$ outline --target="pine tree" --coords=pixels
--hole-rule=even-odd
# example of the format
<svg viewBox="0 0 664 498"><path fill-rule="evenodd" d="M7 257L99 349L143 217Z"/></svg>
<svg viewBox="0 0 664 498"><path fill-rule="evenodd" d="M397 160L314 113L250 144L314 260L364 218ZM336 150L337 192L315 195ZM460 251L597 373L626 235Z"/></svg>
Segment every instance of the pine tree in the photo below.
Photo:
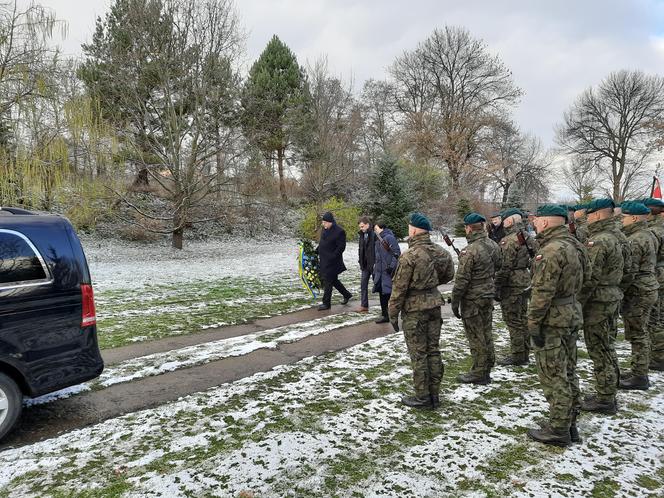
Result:
<svg viewBox="0 0 664 498"><path fill-rule="evenodd" d="M458 221L454 228L454 232L455 236L461 237L465 237L465 226L463 222L464 217L471 212L471 206L469 201L465 198L460 198L457 204L457 217Z"/></svg>
<svg viewBox="0 0 664 498"><path fill-rule="evenodd" d="M281 199L286 200L284 176L284 162L288 148L296 138L302 122L309 109L309 93L305 74L292 51L275 34L251 69L242 93L242 105L243 109L242 122L245 134L249 141L269 157L276 153Z"/></svg>
<svg viewBox="0 0 664 498"><path fill-rule="evenodd" d="M395 158L385 157L378 161L374 170L371 175L369 193L370 197L366 207L368 212L376 219L381 218L397 237L401 238L407 236L407 226L408 216L415 208L412 200L413 196L408 187L408 183L402 170Z"/></svg>

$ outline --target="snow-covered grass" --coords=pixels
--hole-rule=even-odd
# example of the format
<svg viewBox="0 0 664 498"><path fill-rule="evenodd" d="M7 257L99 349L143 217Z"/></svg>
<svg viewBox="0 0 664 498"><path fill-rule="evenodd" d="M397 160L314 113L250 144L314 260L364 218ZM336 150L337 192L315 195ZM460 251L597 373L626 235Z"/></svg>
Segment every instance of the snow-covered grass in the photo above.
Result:
<svg viewBox="0 0 664 498"><path fill-rule="evenodd" d="M456 384L454 377L469 366L467 347L459 321L453 320L443 324L441 343L446 369L440 411L409 410L398 403L401 395L410 391L411 373L402 334L394 334L339 352L305 360L199 393L160 407L128 415L27 447L0 452L0 495L169 496L237 496L245 490L245 496L519 496L661 496L664 483L664 374L651 375L653 386L648 392L620 392L620 412L614 416L583 415L579 423L584 442L566 450L548 447L529 441L524 432L546 414L547 405L538 387L534 366L513 369L495 368L491 385L478 387ZM495 339L500 354L507 350L507 334L496 312ZM582 352L579 367L583 388L588 391L591 365ZM624 362L629 349L621 342L618 354Z"/></svg>

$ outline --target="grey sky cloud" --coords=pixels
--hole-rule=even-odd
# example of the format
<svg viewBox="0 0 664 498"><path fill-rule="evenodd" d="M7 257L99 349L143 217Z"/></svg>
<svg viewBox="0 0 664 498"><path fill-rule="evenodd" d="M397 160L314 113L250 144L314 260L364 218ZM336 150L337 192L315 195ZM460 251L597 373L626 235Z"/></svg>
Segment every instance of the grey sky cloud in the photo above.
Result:
<svg viewBox="0 0 664 498"><path fill-rule="evenodd" d="M514 117L523 130L540 136L548 147L553 144L554 126L580 91L599 82L611 71L623 68L640 69L652 73L664 73L664 0L500 0L471 0L463 2L442 0L236 0L237 8L247 32L247 67L259 55L272 35L276 34L291 47L302 64L326 54L332 72L348 80L353 79L357 90L367 78L384 78L388 67L397 55L413 48L436 28L447 24L465 26L476 37L484 39L492 52L499 54L513 72L515 80L525 93ZM95 17L105 13L112 0L41 0L40 4L52 7L61 18L69 22L69 37L61 43L66 54L80 53L80 43L89 40L94 29Z"/></svg>

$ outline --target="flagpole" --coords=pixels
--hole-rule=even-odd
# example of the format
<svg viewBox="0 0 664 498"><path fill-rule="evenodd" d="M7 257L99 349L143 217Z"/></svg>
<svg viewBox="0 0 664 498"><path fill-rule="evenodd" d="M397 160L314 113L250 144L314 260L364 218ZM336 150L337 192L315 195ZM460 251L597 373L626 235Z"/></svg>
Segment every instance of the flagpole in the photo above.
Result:
<svg viewBox="0 0 664 498"><path fill-rule="evenodd" d="M653 196L655 186L657 179L657 177L655 176L653 176L653 179L651 187L650 196L648 197L652 198Z"/></svg>

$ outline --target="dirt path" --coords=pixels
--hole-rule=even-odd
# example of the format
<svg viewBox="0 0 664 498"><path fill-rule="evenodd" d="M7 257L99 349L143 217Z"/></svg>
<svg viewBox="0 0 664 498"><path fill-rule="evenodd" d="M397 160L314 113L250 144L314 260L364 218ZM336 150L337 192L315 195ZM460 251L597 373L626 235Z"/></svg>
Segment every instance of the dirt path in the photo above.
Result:
<svg viewBox="0 0 664 498"><path fill-rule="evenodd" d="M378 325L371 322L339 329L318 335L306 337L298 341L280 345L276 350L260 349L246 355L226 358L202 365L115 385L102 390L89 392L45 404L26 407L18 426L0 445L0 450L32 443L50 438L66 432L129 413L157 406L193 393L269 370L279 365L292 364L304 358L346 349L366 341L393 333L392 327L388 324ZM258 321L251 324L214 330L209 332L106 351L110 362L116 362L142 355L229 337L233 337L258 330L304 321L350 309L345 306L336 306L328 312L323 313L313 309ZM450 316L450 307L443 307L443 316Z"/></svg>

